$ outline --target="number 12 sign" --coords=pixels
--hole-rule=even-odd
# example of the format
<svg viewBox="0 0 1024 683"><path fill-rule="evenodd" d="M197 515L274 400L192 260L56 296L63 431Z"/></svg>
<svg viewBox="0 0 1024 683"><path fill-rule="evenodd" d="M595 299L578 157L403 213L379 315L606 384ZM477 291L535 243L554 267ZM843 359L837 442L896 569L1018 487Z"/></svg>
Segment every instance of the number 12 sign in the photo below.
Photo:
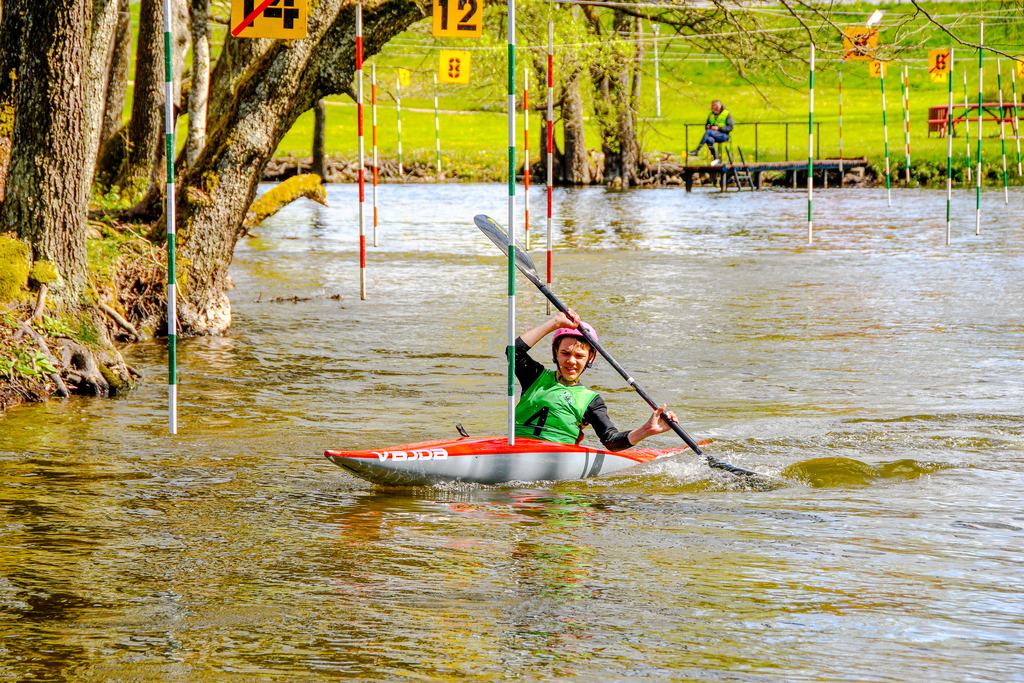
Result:
<svg viewBox="0 0 1024 683"><path fill-rule="evenodd" d="M433 37L452 37L479 38L482 34L483 10L484 0L433 0Z"/></svg>

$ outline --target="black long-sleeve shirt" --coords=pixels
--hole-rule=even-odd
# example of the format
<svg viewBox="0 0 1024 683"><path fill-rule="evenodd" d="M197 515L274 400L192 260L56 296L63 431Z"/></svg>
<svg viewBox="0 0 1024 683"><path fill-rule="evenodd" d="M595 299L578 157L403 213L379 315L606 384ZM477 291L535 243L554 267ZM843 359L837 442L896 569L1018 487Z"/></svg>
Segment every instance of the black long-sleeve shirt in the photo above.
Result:
<svg viewBox="0 0 1024 683"><path fill-rule="evenodd" d="M612 451L620 451L632 447L628 437L628 431L621 431L617 429L608 416L606 404L601 396L597 395L591 401L584 414L584 425L592 426L596 434L607 450ZM515 373L524 393L534 383L544 370L544 366L529 355L530 348L521 337L516 339L515 346Z"/></svg>

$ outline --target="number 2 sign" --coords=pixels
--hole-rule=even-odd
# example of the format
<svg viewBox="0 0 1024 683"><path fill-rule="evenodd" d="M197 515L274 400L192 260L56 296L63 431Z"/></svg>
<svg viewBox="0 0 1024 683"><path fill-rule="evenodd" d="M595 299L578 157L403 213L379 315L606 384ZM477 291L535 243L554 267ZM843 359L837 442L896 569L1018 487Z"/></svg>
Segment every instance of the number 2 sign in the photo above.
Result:
<svg viewBox="0 0 1024 683"><path fill-rule="evenodd" d="M484 0L433 0L433 37L452 37L479 38L482 34L482 28Z"/></svg>

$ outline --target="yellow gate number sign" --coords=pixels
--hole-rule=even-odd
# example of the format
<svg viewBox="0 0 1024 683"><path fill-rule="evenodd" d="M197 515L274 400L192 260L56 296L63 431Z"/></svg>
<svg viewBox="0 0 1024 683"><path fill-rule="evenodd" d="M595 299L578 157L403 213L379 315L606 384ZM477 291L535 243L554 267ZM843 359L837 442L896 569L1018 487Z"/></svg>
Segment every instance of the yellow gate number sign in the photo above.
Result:
<svg viewBox="0 0 1024 683"><path fill-rule="evenodd" d="M237 38L301 39L307 36L308 0L232 0L231 9L231 35Z"/></svg>
<svg viewBox="0 0 1024 683"><path fill-rule="evenodd" d="M843 29L844 61L869 61L874 60L874 52L877 47L879 39L878 30L873 28L859 27Z"/></svg>
<svg viewBox="0 0 1024 683"><path fill-rule="evenodd" d="M403 68L398 68L397 71L398 79L400 86L404 88L409 86L411 82L411 70Z"/></svg>
<svg viewBox="0 0 1024 683"><path fill-rule="evenodd" d="M929 51L929 76L932 83L945 83L949 75L950 66L949 63L949 49L936 49Z"/></svg>
<svg viewBox="0 0 1024 683"><path fill-rule="evenodd" d="M441 50L439 59L438 80L445 83L468 84L470 73L470 53L465 51Z"/></svg>
<svg viewBox="0 0 1024 683"><path fill-rule="evenodd" d="M884 77L887 72L887 63L879 60L874 60L869 65L870 77L877 78Z"/></svg>
<svg viewBox="0 0 1024 683"><path fill-rule="evenodd" d="M1015 62L1016 68L1016 73L1017 77L1024 78L1024 57L1017 57Z"/></svg>
<svg viewBox="0 0 1024 683"><path fill-rule="evenodd" d="M479 38L482 34L484 0L432 0L433 8L432 22L433 36L438 37L450 37Z"/></svg>

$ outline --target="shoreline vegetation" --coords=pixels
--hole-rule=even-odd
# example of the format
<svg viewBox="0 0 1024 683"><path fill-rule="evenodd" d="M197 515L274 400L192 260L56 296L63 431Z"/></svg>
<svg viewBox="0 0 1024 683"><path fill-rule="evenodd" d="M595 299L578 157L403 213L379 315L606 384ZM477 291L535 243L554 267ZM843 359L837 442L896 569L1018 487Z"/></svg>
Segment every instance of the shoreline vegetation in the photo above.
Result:
<svg viewBox="0 0 1024 683"><path fill-rule="evenodd" d="M489 5L480 18L486 29L473 57L472 85L438 83L441 48L466 47L456 39L436 39L421 2L384 0L363 6L359 26L367 40L360 53L376 83L356 71L356 20L353 4L344 0L311 4L308 36L302 40L240 40L230 37L223 16L177 1L172 35L164 33L163 4L101 0L91 18L74 3L59 9L34 4L0 15L0 408L57 394L109 395L129 390L139 375L125 363L115 345L167 335L168 252L174 247L176 336L220 335L232 325L229 273L235 246L259 221L299 196L325 202L323 184L357 181L357 132L367 123L379 157L381 182L506 182L508 148L506 47L502 34L505 8ZM546 38L552 34L552 143L557 185L618 189L687 186L684 152L702 135L709 99L720 97L739 123L730 142L751 161L800 159L808 124L814 125L817 158L868 158L868 164L840 179L836 171L815 168L814 187L885 185L883 143L890 152L892 188L946 186L946 146L924 113L947 102L947 86L927 79L927 49L956 46L963 83L954 78L956 102L1004 100L1005 84L994 85L1001 64L1009 69L1024 26L1012 11L992 2L932 3L932 15L895 4L887 7L874 57L894 67L889 85L870 77L866 62L846 63L841 34L877 7L871 3L815 8L815 22L798 13L766 17L738 3L711 7L687 3L650 10L612 7L567 13L535 0L518 5L522 82L533 82L530 99L517 89L516 146L524 147L527 128L535 135L529 160L534 187L546 184ZM970 187L971 130L965 124L954 142L953 180L958 188ZM812 42L823 49L817 80L818 121L808 120L807 57ZM985 124L985 186L1003 182L992 124ZM806 166L763 173L764 185L790 188L807 184ZM989 58L976 71L966 55L984 17ZM901 122L913 132L915 155L907 179ZM371 92L356 117L356 78ZM915 94L901 105L900 67ZM281 183L257 200L257 186L267 181ZM717 173L694 179L694 185L714 186ZM888 100L892 117L885 142L884 107ZM322 173L314 174L312 156L326 160ZM168 185L175 188L173 212L166 207ZM656 88L651 57L661 59Z"/></svg>
<svg viewBox="0 0 1024 683"><path fill-rule="evenodd" d="M494 182L506 183L505 166L483 164L460 156L443 156L441 174L437 172L435 159L416 159L403 164L403 173L399 174L398 160L393 158L379 158L379 176L381 183ZM682 186L685 165L676 154L645 155L640 163L636 187ZM905 183L906 168L902 159L891 159L891 181L893 189L910 187L944 189L946 185L946 162L911 161L911 184ZM275 183L304 174L314 173L312 156L288 155L274 156L268 163L262 176L262 182ZM358 183L358 158L338 155L325 159L324 183ZM870 159L861 172L847 171L843 183L845 187L885 187L884 166ZM622 189L621 184L605 177L602 155L592 150L588 155L591 181L588 185ZM963 159L954 159L951 165L954 188L973 187L973 180L968 182L967 165ZM792 187L792 171L765 172L765 186L784 188ZM1002 186L1002 167L989 163L985 168L984 187ZM545 187L546 161L531 162L531 182L534 188ZM837 171L828 171L828 188L823 187L823 170L815 168L815 190L839 188ZM695 174L695 186L715 187L715 180L707 174ZM560 180L560 169L556 162L554 170L556 187L577 187L582 186ZM1012 173L1008 178L1009 186L1024 185L1024 178ZM799 183L806 184L805 166L796 170ZM370 187L371 165L366 164L366 186ZM707 165L708 161L691 159L691 166ZM521 183L524 168L520 165L516 177Z"/></svg>

